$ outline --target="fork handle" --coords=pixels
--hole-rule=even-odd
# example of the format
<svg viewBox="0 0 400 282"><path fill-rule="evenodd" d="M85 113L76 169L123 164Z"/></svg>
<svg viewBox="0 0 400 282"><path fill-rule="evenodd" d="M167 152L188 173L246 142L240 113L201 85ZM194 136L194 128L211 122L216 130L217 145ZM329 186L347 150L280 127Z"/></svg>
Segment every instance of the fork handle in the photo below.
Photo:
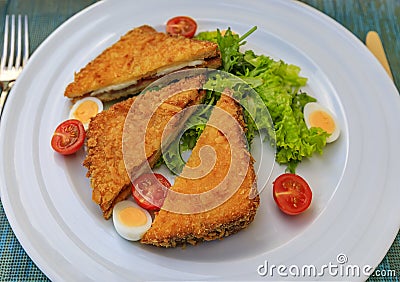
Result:
<svg viewBox="0 0 400 282"><path fill-rule="evenodd" d="M4 105L6 101L8 95L14 83L14 81L9 81L11 82L5 82L1 84L2 90L2 92L0 98L0 118L3 112Z"/></svg>

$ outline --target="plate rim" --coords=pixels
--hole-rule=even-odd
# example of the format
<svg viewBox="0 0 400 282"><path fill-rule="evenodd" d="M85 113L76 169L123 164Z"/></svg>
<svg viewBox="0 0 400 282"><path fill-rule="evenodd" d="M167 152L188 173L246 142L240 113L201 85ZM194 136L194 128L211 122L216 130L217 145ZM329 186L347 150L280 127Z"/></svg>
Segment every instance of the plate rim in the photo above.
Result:
<svg viewBox="0 0 400 282"><path fill-rule="evenodd" d="M19 234L23 231L20 229L16 219L11 216L11 220L9 215L13 214L12 206L8 202L8 194L5 185L2 180L0 187L3 205L8 219L13 230L21 244L24 248L26 250L25 246L30 244L25 239L23 235ZM98 2L86 8L75 15L65 22L50 35L38 48L35 52L32 57L34 57L37 53L41 52L42 46L46 46L52 39L55 34L61 31L64 27L69 25L69 23L75 21L75 19L80 17L86 13L87 13L96 7L112 1L105 1L103 2ZM299 4L307 8L310 12L314 13L316 12L330 20L331 24L335 24L336 28L338 27L343 30L346 30L346 37L351 36L357 39L352 33L338 23L321 12L303 3ZM30 257L35 258L34 261L42 271L47 274L49 271L46 267L46 261L41 261L40 254L31 254L27 251ZM5 112L3 117L3 121L1 127L2 137L5 130L6 126L4 126L4 119L7 123L7 119L9 114ZM387 250L383 253L382 258L386 255L386 253L396 236L397 232L393 236L385 236L388 237L392 237L393 239L390 243L386 241ZM3 150L4 142L3 138L0 143L0 150ZM18 81L14 88L18 90L19 86ZM49 276L54 277L60 278L55 274ZM384 73L383 67L379 72ZM396 227L395 226L392 231L396 231ZM31 247L31 252L34 252ZM372 59L373 57L371 54L370 56ZM394 89L396 92L397 90L395 87ZM23 77L24 73L20 76ZM3 175L3 170L1 170L1 171ZM3 201L5 197L6 201ZM397 227L397 231L398 231L399 227ZM362 42L358 42L357 44ZM44 269L47 271L43 271Z"/></svg>

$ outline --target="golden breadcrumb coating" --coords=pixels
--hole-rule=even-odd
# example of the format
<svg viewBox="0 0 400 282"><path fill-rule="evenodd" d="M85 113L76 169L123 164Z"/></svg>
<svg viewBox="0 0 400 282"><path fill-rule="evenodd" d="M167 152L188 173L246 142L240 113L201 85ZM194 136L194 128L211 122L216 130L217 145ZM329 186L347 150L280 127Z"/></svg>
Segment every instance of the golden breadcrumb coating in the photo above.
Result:
<svg viewBox="0 0 400 282"><path fill-rule="evenodd" d="M231 197L217 207L210 209L204 209L210 202L215 201L219 194L207 195L207 193L199 197L195 197L191 200L177 201L174 193L169 192L162 208L155 216L152 226L141 239L141 243L164 247L174 247L178 245L195 244L202 241L208 241L223 238L246 228L254 219L259 203L256 185L256 177L253 165L253 159L247 150L245 138L242 131L234 127L224 128L224 135L215 127L209 125L211 120L225 118L218 115L214 109L209 121L198 141L181 175L201 164L201 149L209 145L215 150L216 156L215 164L209 173L198 179L190 179L179 176L171 188L172 191L188 194L195 194L210 191L225 179L219 190L223 193L231 189L235 189L229 192ZM223 95L216 106L228 112L240 125L239 127L244 127L242 108L230 97ZM242 164L246 164L243 170L237 176L227 175L234 165L238 167ZM189 207L193 209L195 213L184 213L171 211L171 207L177 209L177 205L184 210ZM239 137L234 141L235 137L226 138L226 132L231 132L233 136ZM228 124L224 119L220 124ZM240 180L239 187L236 180Z"/></svg>
<svg viewBox="0 0 400 282"><path fill-rule="evenodd" d="M67 86L64 95L70 98L75 98L90 94L91 92L111 86L122 85L118 91L107 90L111 95L98 96L101 100L105 101L119 98L130 94L134 94L140 91L157 78L157 73L167 68L198 60L204 60L203 64L197 65L195 67L207 67L216 68L221 65L217 44L206 41L202 41L181 37L171 36L164 33L158 32L153 28L147 25L143 25L128 32L124 35L118 41L108 48L74 75L74 81ZM131 88L126 91L127 84L133 81L137 82Z"/></svg>
<svg viewBox="0 0 400 282"><path fill-rule="evenodd" d="M129 170L136 169L148 162L151 168L157 161L161 153L161 141L163 132L166 125L176 113L189 106L200 103L205 95L205 91L199 91L203 82L203 78L187 78L155 91L149 91L139 96L115 104L108 109L98 114L91 120L87 133L87 156L83 163L88 170L87 175L90 179L92 190L92 200L100 205L104 218L108 219L111 215L114 205L118 202L127 198L131 192L131 180L128 174L126 165L130 166ZM136 116L132 112L133 104L139 100L156 102L171 92L177 94L163 101L148 121L144 121L140 117L134 124L126 122L127 117ZM134 144L134 148L140 147L135 138L141 134L137 132L143 132L144 137L145 156L133 153L134 158L124 157L123 145ZM187 89L186 84L194 85L196 89L179 92L179 89ZM124 130L130 130L134 134L128 134L128 138L123 139L124 135Z"/></svg>

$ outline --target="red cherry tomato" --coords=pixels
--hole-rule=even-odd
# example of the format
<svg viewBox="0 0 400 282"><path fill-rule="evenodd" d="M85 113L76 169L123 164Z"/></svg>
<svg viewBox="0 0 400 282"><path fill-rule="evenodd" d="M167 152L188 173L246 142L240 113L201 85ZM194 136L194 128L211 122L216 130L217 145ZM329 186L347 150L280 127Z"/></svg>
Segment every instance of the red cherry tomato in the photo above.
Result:
<svg viewBox="0 0 400 282"><path fill-rule="evenodd" d="M307 182L300 176L295 174L286 173L281 175L274 181L273 186L273 196L276 203L281 210L285 213L289 215L296 215L301 213L307 209L310 206L312 198L312 192Z"/></svg>
<svg viewBox="0 0 400 282"><path fill-rule="evenodd" d="M139 206L150 211L158 211L162 206L168 190L171 186L169 182L163 175L155 173L150 173L148 174L144 174L139 177L133 181L132 190L132 194Z"/></svg>
<svg viewBox="0 0 400 282"><path fill-rule="evenodd" d="M195 33L197 28L197 24L192 18L185 16L179 16L169 19L166 26L166 31L168 34L175 35L181 35L188 38L192 38L193 37Z"/></svg>
<svg viewBox="0 0 400 282"><path fill-rule="evenodd" d="M58 125L52 137L51 141L51 145L54 150L59 153L63 155L69 155L74 153L80 149L83 145L86 134L85 130L81 121L73 119L65 121Z"/></svg>

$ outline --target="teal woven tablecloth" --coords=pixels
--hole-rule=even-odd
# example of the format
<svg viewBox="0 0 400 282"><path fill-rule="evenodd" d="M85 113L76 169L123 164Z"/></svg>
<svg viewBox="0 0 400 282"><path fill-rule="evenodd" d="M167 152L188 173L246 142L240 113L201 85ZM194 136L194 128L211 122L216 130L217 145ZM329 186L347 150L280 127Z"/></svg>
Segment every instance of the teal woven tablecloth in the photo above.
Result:
<svg viewBox="0 0 400 282"><path fill-rule="evenodd" d="M364 41L366 33L370 30L376 30L381 36L391 67L397 87L399 90L400 78L400 0L303 0L302 2L309 4L333 18L354 33L360 40ZM2 45L5 14L25 14L29 15L30 35L30 49L32 53L36 48L51 32L72 15L95 2L95 0L0 0L0 47ZM26 254L13 233L6 218L3 208L0 202L0 281L43 281L47 280L46 276L41 272ZM377 268L381 274L388 274L379 277L375 275L370 277L369 281L400 281L400 235L398 234L386 256Z"/></svg>

